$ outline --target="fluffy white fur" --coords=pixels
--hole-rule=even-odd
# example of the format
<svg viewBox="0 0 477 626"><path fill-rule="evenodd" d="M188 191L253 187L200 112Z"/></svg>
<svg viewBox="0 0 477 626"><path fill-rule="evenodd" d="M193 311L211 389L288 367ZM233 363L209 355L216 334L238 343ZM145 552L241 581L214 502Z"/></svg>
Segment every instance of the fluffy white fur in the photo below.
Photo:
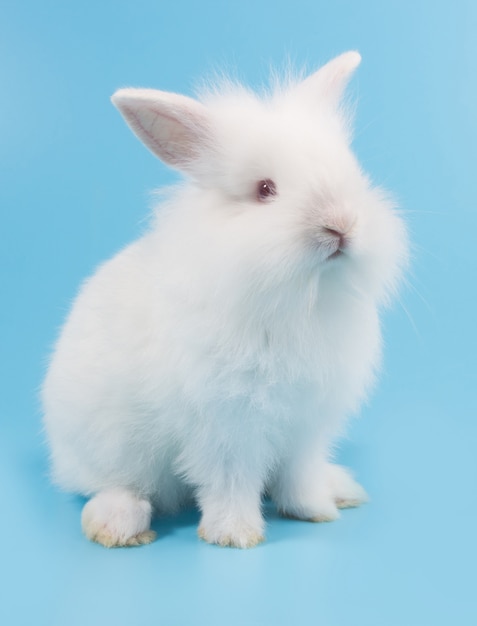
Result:
<svg viewBox="0 0 477 626"><path fill-rule="evenodd" d="M340 106L341 93L361 57L352 51L334 59L304 81L282 87L262 99L238 86L204 95L200 101L160 91L128 89L118 91L112 99L134 131L158 157L185 172L188 180L161 204L152 230L106 263L83 286L58 341L43 388L46 431L50 442L54 480L64 489L93 497L82 512L85 535L105 545L133 545L153 540L149 528L152 506L158 512L170 512L194 496L203 514L198 534L206 541L245 548L263 540L262 495L268 492L284 515L319 521L336 519L339 507L358 505L367 498L364 491L343 468L330 464L330 450L348 415L357 411L372 383L381 357L379 308L393 292L406 258L406 232L390 201L366 179L350 149L349 121ZM257 196L257 182L273 179L277 194L261 201Z"/></svg>

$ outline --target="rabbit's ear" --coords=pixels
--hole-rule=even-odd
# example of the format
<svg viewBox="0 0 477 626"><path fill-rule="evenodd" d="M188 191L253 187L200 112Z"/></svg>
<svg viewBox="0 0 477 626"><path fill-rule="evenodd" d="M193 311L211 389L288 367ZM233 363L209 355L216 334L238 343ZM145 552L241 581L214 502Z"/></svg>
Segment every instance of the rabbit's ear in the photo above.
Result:
<svg viewBox="0 0 477 626"><path fill-rule="evenodd" d="M355 51L349 51L336 57L323 66L317 71L305 79L299 86L302 93L308 93L310 97L328 98L334 104L338 104L349 81L354 71L361 62L361 57L359 53Z"/></svg>
<svg viewBox="0 0 477 626"><path fill-rule="evenodd" d="M207 142L210 135L206 108L197 101L181 95L150 89L140 89L128 88L118 90L112 97L112 101L121 113L132 130L153 153L166 163L179 169L188 170L195 160Z"/></svg>

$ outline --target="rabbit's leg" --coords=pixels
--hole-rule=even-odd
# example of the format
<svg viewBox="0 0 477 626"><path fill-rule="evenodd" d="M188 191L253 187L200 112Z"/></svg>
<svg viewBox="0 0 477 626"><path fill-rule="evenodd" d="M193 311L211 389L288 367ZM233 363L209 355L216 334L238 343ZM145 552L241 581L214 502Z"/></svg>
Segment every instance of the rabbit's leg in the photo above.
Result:
<svg viewBox="0 0 477 626"><path fill-rule="evenodd" d="M209 484L201 487L198 492L199 505L202 511L202 517L198 531L199 537L210 543L214 543L223 546L246 548L252 547L263 541L264 521L261 512L261 485L252 483L239 485L240 481L230 475L229 480L221 480L219 484Z"/></svg>
<svg viewBox="0 0 477 626"><path fill-rule="evenodd" d="M119 488L101 491L86 503L82 512L82 527L85 534L89 539L108 547L135 546L150 543L155 539L155 532L150 530L150 525L152 510L150 502L137 496L131 491Z"/></svg>
<svg viewBox="0 0 477 626"><path fill-rule="evenodd" d="M254 546L263 540L264 524L261 509L261 500L267 474L273 458L273 451L263 421L243 412L243 400L240 396L235 405L232 401L220 405L220 412L212 406L207 417L195 420L183 441L181 454L175 463L176 470L194 490L195 496L202 515L198 531L199 537L210 543L226 546L245 548Z"/></svg>
<svg viewBox="0 0 477 626"><path fill-rule="evenodd" d="M319 522L336 520L339 516L339 508L353 507L358 506L367 500L366 492L351 476L346 469L328 461L329 455L327 446L323 445L323 441L315 441L311 438L295 448L281 466L270 490L272 497L280 510L285 516Z"/></svg>

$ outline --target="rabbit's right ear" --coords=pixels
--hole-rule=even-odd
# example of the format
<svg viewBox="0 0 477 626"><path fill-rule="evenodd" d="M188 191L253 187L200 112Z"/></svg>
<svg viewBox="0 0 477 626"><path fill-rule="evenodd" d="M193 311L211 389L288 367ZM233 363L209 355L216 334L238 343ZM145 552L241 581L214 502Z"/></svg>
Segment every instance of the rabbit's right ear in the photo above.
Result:
<svg viewBox="0 0 477 626"><path fill-rule="evenodd" d="M356 51L349 51L334 58L298 85L298 90L312 98L325 98L333 104L338 105L342 97L344 91L354 71L361 62L361 55Z"/></svg>
<svg viewBox="0 0 477 626"><path fill-rule="evenodd" d="M147 147L164 162L176 168L188 171L210 138L207 112L204 106L195 100L181 95L150 89L140 89L128 88L119 90L110 98L121 113L132 130Z"/></svg>

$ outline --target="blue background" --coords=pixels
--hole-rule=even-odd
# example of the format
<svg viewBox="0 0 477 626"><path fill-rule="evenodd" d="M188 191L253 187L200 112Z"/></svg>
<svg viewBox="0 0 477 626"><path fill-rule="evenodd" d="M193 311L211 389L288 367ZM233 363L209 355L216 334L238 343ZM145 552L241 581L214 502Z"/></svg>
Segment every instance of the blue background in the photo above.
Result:
<svg viewBox="0 0 477 626"><path fill-rule="evenodd" d="M475 625L477 621L477 579L476 331L477 3L472 0L377 0L211 1L3 1L0 10L0 81L1 335L2 367L0 465L0 623L7 625L166 625L257 626L307 623L322 626L404 626ZM252 86L263 83L271 67L291 63L313 69L337 53L357 48L364 58L350 89L359 102L355 148L373 179L393 190L407 214L413 241L412 272L399 304L385 316L386 364L380 386L340 449L340 461L351 466L372 497L370 505L344 512L339 522L318 525L281 519L268 507L267 543L249 551L214 548L196 540L197 511L155 523L159 539L149 547L108 551L85 540L79 528L81 500L58 492L48 484L37 394L47 355L79 283L94 267L144 230L152 189L175 178L134 138L108 100L114 89L125 85L148 86L190 94L196 81L224 67Z"/></svg>

